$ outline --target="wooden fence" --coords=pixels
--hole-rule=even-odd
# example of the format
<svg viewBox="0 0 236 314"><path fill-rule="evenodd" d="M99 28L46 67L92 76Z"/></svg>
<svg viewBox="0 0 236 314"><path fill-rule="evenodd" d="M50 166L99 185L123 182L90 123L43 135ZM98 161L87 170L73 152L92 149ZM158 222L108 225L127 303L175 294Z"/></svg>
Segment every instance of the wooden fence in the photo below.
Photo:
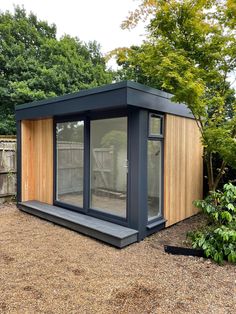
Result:
<svg viewBox="0 0 236 314"><path fill-rule="evenodd" d="M16 139L15 137L5 136L0 136L0 203L2 203L10 198L14 197L16 194Z"/></svg>

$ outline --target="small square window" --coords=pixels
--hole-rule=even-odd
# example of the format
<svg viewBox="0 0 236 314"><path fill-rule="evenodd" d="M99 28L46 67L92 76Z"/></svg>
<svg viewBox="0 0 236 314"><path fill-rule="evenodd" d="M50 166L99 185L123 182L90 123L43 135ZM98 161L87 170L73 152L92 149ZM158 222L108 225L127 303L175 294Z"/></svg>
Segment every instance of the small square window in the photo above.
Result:
<svg viewBox="0 0 236 314"><path fill-rule="evenodd" d="M154 114L150 114L149 119L149 136L158 136L162 135L162 118L159 116Z"/></svg>

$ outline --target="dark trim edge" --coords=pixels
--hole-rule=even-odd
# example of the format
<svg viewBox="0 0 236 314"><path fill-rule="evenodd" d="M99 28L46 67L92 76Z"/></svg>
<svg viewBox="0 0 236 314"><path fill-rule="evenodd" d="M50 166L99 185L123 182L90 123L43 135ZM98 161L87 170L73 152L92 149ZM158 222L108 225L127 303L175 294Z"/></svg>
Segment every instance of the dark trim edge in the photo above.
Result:
<svg viewBox="0 0 236 314"><path fill-rule="evenodd" d="M16 106L15 105L15 110L23 110L31 107L35 107L43 105L46 105L50 103L65 101L66 100L78 98L91 95L105 92L123 88L128 88L128 87L133 89L138 90L164 98L169 99L174 96L171 94L154 88L132 81L123 81L115 83L109 84L93 88L81 90L77 92L71 93L65 95L53 97L46 99L35 101L28 103L20 104Z"/></svg>
<svg viewBox="0 0 236 314"><path fill-rule="evenodd" d="M159 218L161 219L155 220L155 221L150 223L146 226L148 230L152 230L152 229L157 227L161 225L166 223L167 220L163 218Z"/></svg>
<svg viewBox="0 0 236 314"><path fill-rule="evenodd" d="M179 247L174 246L164 245L164 249L166 253L168 253L176 255L194 256L201 257L206 257L204 253L204 250L198 249L189 248Z"/></svg>
<svg viewBox="0 0 236 314"><path fill-rule="evenodd" d="M21 167L22 166L21 159L21 143L22 139L21 132L21 121L17 121L17 198L16 196L17 203L21 202L22 198L22 189L21 184L22 186L21 177L22 170Z"/></svg>

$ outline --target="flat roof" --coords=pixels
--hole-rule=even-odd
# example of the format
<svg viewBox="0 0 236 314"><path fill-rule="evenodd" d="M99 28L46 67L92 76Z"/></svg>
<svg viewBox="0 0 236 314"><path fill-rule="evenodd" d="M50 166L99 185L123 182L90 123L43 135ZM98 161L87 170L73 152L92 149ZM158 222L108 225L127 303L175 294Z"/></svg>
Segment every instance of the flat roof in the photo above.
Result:
<svg viewBox="0 0 236 314"><path fill-rule="evenodd" d="M79 114L88 111L119 109L132 107L136 107L172 114L189 118L193 118L193 116L188 108L183 104L175 103L171 101L172 95L163 91L130 81L124 81L103 86L65 95L32 102L24 104L17 105L15 109L16 111L16 120L31 119L37 119L48 117L68 115Z"/></svg>

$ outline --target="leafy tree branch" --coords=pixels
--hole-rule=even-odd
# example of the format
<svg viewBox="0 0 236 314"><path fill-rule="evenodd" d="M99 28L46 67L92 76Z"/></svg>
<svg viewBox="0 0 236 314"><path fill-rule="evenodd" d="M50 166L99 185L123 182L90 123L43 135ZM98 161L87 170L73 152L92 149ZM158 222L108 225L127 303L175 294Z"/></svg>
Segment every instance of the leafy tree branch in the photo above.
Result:
<svg viewBox="0 0 236 314"><path fill-rule="evenodd" d="M207 166L209 191L215 191L224 173L227 165L236 167L236 110L235 91L232 87L229 78L236 66L236 6L234 0L150 0L143 0L137 9L122 24L122 28L131 28L136 26L139 21L144 20L148 21L147 30L147 38L140 47L122 48L113 52L121 68L118 72L118 79L130 79L165 90L173 94L173 101L186 104L195 118L199 129L204 149L203 157ZM222 161L220 168L214 172L213 160L218 155Z"/></svg>

